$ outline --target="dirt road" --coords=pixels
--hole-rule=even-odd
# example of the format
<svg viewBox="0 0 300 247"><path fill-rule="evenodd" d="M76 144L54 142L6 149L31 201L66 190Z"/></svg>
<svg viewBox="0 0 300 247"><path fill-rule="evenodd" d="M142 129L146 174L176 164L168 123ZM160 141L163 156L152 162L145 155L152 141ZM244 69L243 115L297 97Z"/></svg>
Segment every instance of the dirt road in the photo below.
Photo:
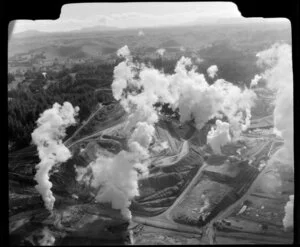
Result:
<svg viewBox="0 0 300 247"><path fill-rule="evenodd" d="M90 116L81 127L76 130L71 137L68 138L64 143L64 145L68 147L69 142L84 128L97 113L102 109L103 109L103 105L101 104L99 104L99 108L92 114Z"/></svg>

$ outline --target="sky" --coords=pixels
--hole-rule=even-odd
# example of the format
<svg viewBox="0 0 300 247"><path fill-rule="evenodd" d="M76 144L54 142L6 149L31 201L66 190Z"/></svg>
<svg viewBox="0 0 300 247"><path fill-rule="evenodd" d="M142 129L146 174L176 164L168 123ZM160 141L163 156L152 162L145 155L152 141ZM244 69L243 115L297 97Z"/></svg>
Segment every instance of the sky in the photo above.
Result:
<svg viewBox="0 0 300 247"><path fill-rule="evenodd" d="M77 30L83 28L101 25L122 28L131 28L156 27L170 25L179 25L195 21L199 19L207 20L211 19L224 18L242 17L236 5L231 2L140 2L136 3L90 3L68 4L62 6L60 18L56 20L39 20L35 21L29 20L17 20L14 27L13 33L17 33L30 30L34 30L50 32Z"/></svg>

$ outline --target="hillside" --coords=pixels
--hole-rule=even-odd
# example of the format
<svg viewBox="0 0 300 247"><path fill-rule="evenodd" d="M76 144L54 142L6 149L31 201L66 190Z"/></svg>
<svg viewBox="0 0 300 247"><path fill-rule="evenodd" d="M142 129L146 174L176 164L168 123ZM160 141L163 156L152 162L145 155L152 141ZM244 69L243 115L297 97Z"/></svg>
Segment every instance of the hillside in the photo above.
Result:
<svg viewBox="0 0 300 247"><path fill-rule="evenodd" d="M285 206L294 193L294 180L289 158L282 167L281 155L292 147L289 97L282 93L291 93L279 87L292 81L288 71L290 67L291 40L289 25L275 25L271 22L221 22L207 25L196 23L192 26L145 28L142 36L139 29L120 29L98 26L75 31L48 34L29 31L12 38L9 45L8 76L8 114L9 234L11 245L46 245L159 244L211 244L210 230L217 236L217 243L232 244L290 244L294 238L283 219L288 214ZM288 112L287 118L279 116L278 112ZM281 137L274 128L284 129ZM270 89L275 80L275 90ZM162 54L157 49L165 49ZM278 100L287 104L278 104Z"/></svg>

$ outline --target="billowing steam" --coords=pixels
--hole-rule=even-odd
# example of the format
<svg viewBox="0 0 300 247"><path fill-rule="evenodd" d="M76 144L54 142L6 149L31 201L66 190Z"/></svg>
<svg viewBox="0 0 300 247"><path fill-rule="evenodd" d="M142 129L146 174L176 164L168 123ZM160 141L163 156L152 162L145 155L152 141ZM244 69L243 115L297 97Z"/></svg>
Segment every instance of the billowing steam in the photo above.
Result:
<svg viewBox="0 0 300 247"><path fill-rule="evenodd" d="M117 51L117 55L123 57L128 57L130 55L130 51L127 45L125 45L125 46L121 48Z"/></svg>
<svg viewBox="0 0 300 247"><path fill-rule="evenodd" d="M153 68L146 67L145 65L133 65L129 60L122 63L122 73L118 70L119 74L124 74L122 83L119 83L119 77L112 83L113 92L116 99L121 99L121 103L126 109L131 105L137 105L137 112L141 106L144 112L140 111L140 120L144 117L151 118L153 123L157 121L157 114L152 105L158 102L165 103L169 103L174 110L178 108L181 122L188 121L194 119L196 124L197 128L201 129L208 120L217 116L226 115L236 125L241 123L245 126L249 125L250 113L250 109L254 102L256 95L252 90L246 89L244 90L222 79L217 80L214 84L210 85L206 82L204 75L196 72L196 67L192 66L191 59L183 57L178 61L174 75L167 75ZM122 92L124 92L125 87L133 89L133 94L121 97ZM140 67L139 78L133 79L134 72L136 67ZM140 89L144 89L141 93L137 94L135 92ZM189 71L186 67L192 67ZM119 63L118 69L121 67ZM241 129L245 127L239 126Z"/></svg>
<svg viewBox="0 0 300 247"><path fill-rule="evenodd" d="M165 49L161 48L156 51L160 56L163 56L165 52Z"/></svg>
<svg viewBox="0 0 300 247"><path fill-rule="evenodd" d="M99 189L95 199L99 202L107 202L111 203L113 209L120 209L125 218L130 218L131 216L130 212L128 208L130 205L130 200L135 197L138 193L137 176L137 172L133 169L135 160L135 155L125 151L122 151L115 156L111 157L99 156L96 161L92 162L89 166L92 168L93 174L92 186Z"/></svg>
<svg viewBox="0 0 300 247"><path fill-rule="evenodd" d="M250 87L251 88L257 85L259 81L260 81L262 77L259 75L255 75L255 77L251 80Z"/></svg>
<svg viewBox="0 0 300 247"><path fill-rule="evenodd" d="M213 65L211 66L207 69L208 76L211 78L213 78L217 75L218 69L219 68L215 65Z"/></svg>
<svg viewBox="0 0 300 247"><path fill-rule="evenodd" d="M229 123L220 121L221 120L217 120L216 123L216 129L212 128L208 133L207 138L207 143L209 143L212 148L214 152L214 153L221 154L221 147L225 144L231 141L231 138L229 132Z"/></svg>
<svg viewBox="0 0 300 247"><path fill-rule="evenodd" d="M44 227L42 233L43 236L42 239L39 240L39 245L42 246L50 246L54 245L55 241L55 237L53 235L49 230L48 227Z"/></svg>
<svg viewBox="0 0 300 247"><path fill-rule="evenodd" d="M159 143L152 148L152 150L158 153L168 148L169 148L168 142L166 141Z"/></svg>
<svg viewBox="0 0 300 247"><path fill-rule="evenodd" d="M139 94L129 91L125 93L125 90L138 88L139 84L134 81L135 67L131 60L129 48L125 46L118 51L118 55L124 56L125 60L115 67L114 72L114 80L112 85L112 89L114 97L119 100L122 105L129 115L124 131L128 136L128 151L123 150L116 155L111 154L110 156L100 154L96 161L92 162L85 170L79 170L77 180L85 178L84 174L90 167L93 175L92 183L92 187L99 188L95 199L99 202L111 202L112 208L120 210L123 216L127 219L131 219L131 214L129 207L133 198L139 195L138 184L138 177L147 175L148 169L149 147L153 139L155 130L153 125L158 119L157 113L153 106L155 102L147 95Z"/></svg>
<svg viewBox="0 0 300 247"><path fill-rule="evenodd" d="M124 132L128 137L128 150L124 150L116 155L111 154L110 156L100 155L97 160L89 165L93 172L93 179L92 186L99 189L96 198L97 202L110 202L115 209L120 209L125 218L131 218L129 207L132 199L139 195L138 182L139 176L147 175L149 162L149 148L154 139L154 125L159 120L158 109L154 105L158 103L168 103L174 111L178 109L181 122L194 120L197 128L201 129L209 119L216 117L221 118L225 115L229 120L229 124L232 132L236 133L245 126L250 115L250 109L256 96L254 92L248 89L243 90L227 81L220 79L211 85L207 83L203 74L199 74L189 58L182 57L177 63L174 74L170 75L148 66L144 64L134 63L131 58L127 45L118 51L118 55L122 56L126 59L114 68L114 80L112 84L113 97L118 100L128 114L128 118L125 124ZM153 150L162 148L154 145L160 145L158 141L150 148Z"/></svg>
<svg viewBox="0 0 300 247"><path fill-rule="evenodd" d="M127 86L127 83L134 75L130 69L129 67L128 69L127 63L129 63L129 59L118 64L114 69L114 82L112 85L112 91L113 89L115 99L119 100L123 91ZM127 54L127 58L130 54L130 53L129 51Z"/></svg>
<svg viewBox="0 0 300 247"><path fill-rule="evenodd" d="M274 123L275 133L280 135L284 140L284 144L271 158L269 162L272 164L282 164L292 168L292 170L294 165L293 138L293 83L292 60L291 46L287 44L275 44L269 49L261 52L257 54L258 60L258 65L262 67L266 67L266 71L261 76L267 81L267 86L271 89L276 90L275 106L274 113ZM286 214L283 220L284 227L293 226L293 203L294 195L290 195L290 199L285 208L285 212Z"/></svg>
<svg viewBox="0 0 300 247"><path fill-rule="evenodd" d="M290 195L289 198L290 199L287 203L284 209L285 209L285 215L283 219L283 223L284 227L286 230L291 229L293 229L293 219L294 203L294 195Z"/></svg>
<svg viewBox="0 0 300 247"><path fill-rule="evenodd" d="M65 131L68 126L76 124L75 116L78 115L79 107L74 108L69 102L65 102L62 106L56 102L51 109L45 110L37 121L38 127L32 132L32 141L37 147L41 162L36 166L37 172L34 178L37 182L36 188L42 196L46 207L48 210L52 210L55 200L51 190L52 184L49 180L49 172L55 164L64 162L70 158L71 154L67 147L62 142L63 137L65 137Z"/></svg>
<svg viewBox="0 0 300 247"><path fill-rule="evenodd" d="M139 122L132 134L128 142L129 151L125 151L123 150L114 156L109 156L99 155L95 162L90 163L88 168L91 168L93 176L92 182L91 184L93 188L99 189L95 199L99 202L111 202L112 208L121 210L121 212L126 219L131 219L131 213L129 209L131 201L134 197L139 195L138 184L138 174L146 175L148 171L147 167L149 163L141 161L149 158L148 149L154 134L154 127L144 122ZM84 173L87 169L86 167L85 171L81 170L78 174L77 180L83 180Z"/></svg>
<svg viewBox="0 0 300 247"><path fill-rule="evenodd" d="M273 155L272 160L278 159L282 163L287 163L293 167L293 80L291 46L286 44L275 44L269 49L259 53L258 56L258 64L267 68L262 77L267 81L267 85L270 89L274 89L277 91L275 100L274 119L274 125L276 129L276 133L280 133L282 137L285 141L284 146Z"/></svg>

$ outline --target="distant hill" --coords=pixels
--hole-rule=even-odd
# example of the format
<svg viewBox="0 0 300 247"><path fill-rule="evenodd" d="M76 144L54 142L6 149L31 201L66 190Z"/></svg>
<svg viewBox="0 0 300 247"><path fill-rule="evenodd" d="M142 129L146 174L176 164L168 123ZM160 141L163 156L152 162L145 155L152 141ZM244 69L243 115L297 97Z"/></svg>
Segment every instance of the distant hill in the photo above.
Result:
<svg viewBox="0 0 300 247"><path fill-rule="evenodd" d="M36 36L34 37L38 36L55 35L60 34L79 33L100 32L103 31L113 31L121 29L117 27L107 26L99 25L97 26L87 27L76 30L73 30L61 32L47 32L35 30L28 30L23 32L11 34L15 37L13 38L26 38Z"/></svg>
<svg viewBox="0 0 300 247"><path fill-rule="evenodd" d="M237 17L233 17L235 18L198 18L197 20L190 22L184 24L184 26L188 26L207 25L222 25L220 26L227 25L276 25L284 26L289 25L289 21L287 19L281 18L259 18L255 17L251 18Z"/></svg>
<svg viewBox="0 0 300 247"><path fill-rule="evenodd" d="M107 26L100 25L96 26L82 28L78 30L72 31L73 32L90 32L105 31L118 30L121 28L111 26Z"/></svg>
<svg viewBox="0 0 300 247"><path fill-rule="evenodd" d="M16 38L25 38L34 36L38 36L50 34L48 32L44 32L35 30L28 30L23 32L17 33L12 33L13 37Z"/></svg>

